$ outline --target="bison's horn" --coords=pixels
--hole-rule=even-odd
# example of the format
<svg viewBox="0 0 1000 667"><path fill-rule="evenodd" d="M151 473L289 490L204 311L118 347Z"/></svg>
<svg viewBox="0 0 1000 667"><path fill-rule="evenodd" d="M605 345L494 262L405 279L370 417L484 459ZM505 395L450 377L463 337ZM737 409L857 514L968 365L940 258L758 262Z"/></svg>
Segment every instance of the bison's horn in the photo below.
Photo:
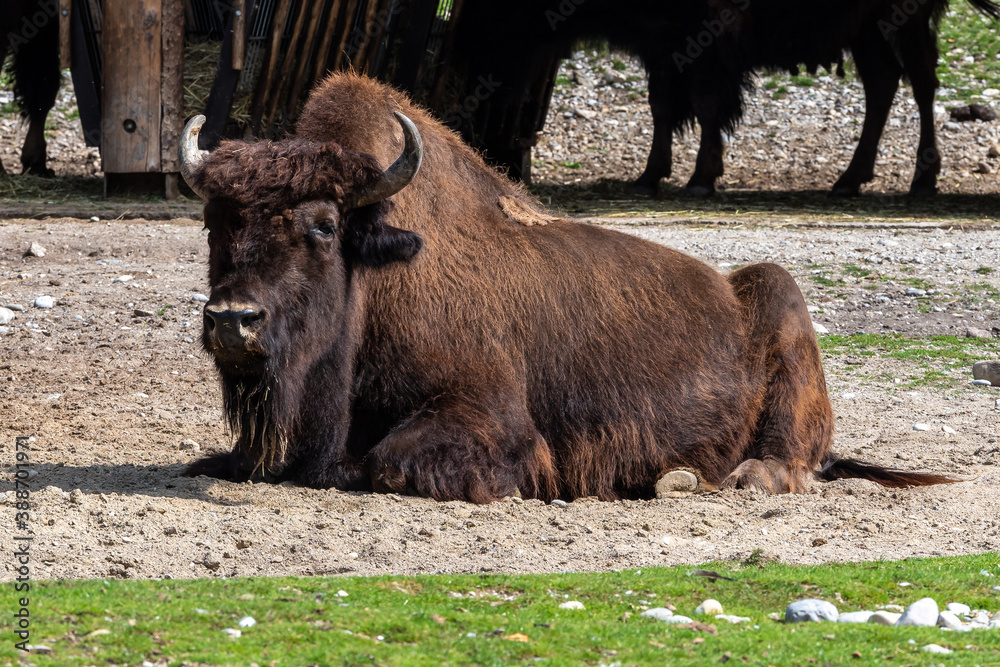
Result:
<svg viewBox="0 0 1000 667"><path fill-rule="evenodd" d="M397 111L393 112L403 131L405 142L404 150L392 165L385 171L380 179L365 190L356 193L354 203L356 207L366 206L383 200L393 195L401 190L413 180L422 162L422 142L418 131L412 121L403 114Z"/></svg>
<svg viewBox="0 0 1000 667"><path fill-rule="evenodd" d="M200 149L198 145L199 132L206 121L205 115L197 115L189 120L185 126L182 135L179 150L180 169L186 183L201 199L207 199L206 195L195 185L195 174L203 160L209 156L210 152Z"/></svg>

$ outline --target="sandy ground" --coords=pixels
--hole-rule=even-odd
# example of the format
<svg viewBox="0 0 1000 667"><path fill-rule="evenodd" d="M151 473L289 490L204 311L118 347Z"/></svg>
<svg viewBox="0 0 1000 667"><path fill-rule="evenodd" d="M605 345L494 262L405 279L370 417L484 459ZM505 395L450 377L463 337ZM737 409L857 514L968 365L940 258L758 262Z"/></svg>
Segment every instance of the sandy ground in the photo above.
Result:
<svg viewBox="0 0 1000 667"><path fill-rule="evenodd" d="M795 564L971 553L1000 549L1000 389L968 386L968 368L956 371L951 386L905 388L914 363L882 358L830 356L825 367L837 417L836 451L883 463L967 475L969 482L898 492L855 480L819 485L808 495L770 497L742 491L614 503L580 500L563 507L513 500L482 506L405 497L312 490L289 485L241 484L178 477L181 468L206 451L228 447L214 371L197 343L202 314L192 295L206 292L206 244L198 222L178 220L167 222L0 221L0 303L24 306L0 337L0 438L4 470L11 470L15 436L31 435L33 577L184 577L304 574L597 570L745 558L756 548ZM808 238L794 228L713 229L654 225L629 230L693 253L725 270L748 260L777 259L792 269L815 311L814 317L834 332L885 331L883 323L912 335L956 332L953 326L1000 326L996 301L952 301L943 313L921 313L921 300L903 296L903 277L925 274L943 292L967 294L972 284L1000 287L998 278L974 272L969 267L1000 266L1000 244L996 232L857 230L810 231ZM875 292L858 282L829 291L811 280L817 264L865 263L851 253L866 254L886 278ZM0 523L0 537L8 545L16 532L10 475L0 485L8 519ZM897 243L882 265L872 256L887 238ZM47 248L45 257L21 257L32 240ZM53 296L56 307L45 311L31 305L38 295ZM4 559L1 580L14 578L11 559ZM180 448L184 440L199 442L201 453ZM927 265L904 261L926 255L935 259ZM912 430L916 421L931 425L926 432Z"/></svg>

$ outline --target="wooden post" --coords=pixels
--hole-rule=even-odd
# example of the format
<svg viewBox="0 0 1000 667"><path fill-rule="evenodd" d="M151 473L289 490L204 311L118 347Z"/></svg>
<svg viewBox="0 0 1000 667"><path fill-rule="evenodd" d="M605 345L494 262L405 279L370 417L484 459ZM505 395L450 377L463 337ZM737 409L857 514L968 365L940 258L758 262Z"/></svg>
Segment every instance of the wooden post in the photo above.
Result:
<svg viewBox="0 0 1000 667"><path fill-rule="evenodd" d="M232 29L233 33L232 46L232 69L237 70L242 70L244 65L245 50L246 42L246 0L234 0L233 5L233 10Z"/></svg>
<svg viewBox="0 0 1000 667"><path fill-rule="evenodd" d="M165 192L167 199L175 199L178 195L178 172L180 171L177 147L179 143L185 120L184 111L183 61L185 26L184 0L162 0L162 69L161 88L162 110L161 133L161 170L165 175Z"/></svg>
<svg viewBox="0 0 1000 667"><path fill-rule="evenodd" d="M71 36L72 30L71 17L71 0L59 0L59 35L60 65L61 69L66 69L72 67L72 59Z"/></svg>
<svg viewBox="0 0 1000 667"><path fill-rule="evenodd" d="M136 187L147 191L154 180L148 176L161 171L162 0L105 0L103 4L102 47L104 59L102 101L103 118L102 149L105 177L105 193Z"/></svg>

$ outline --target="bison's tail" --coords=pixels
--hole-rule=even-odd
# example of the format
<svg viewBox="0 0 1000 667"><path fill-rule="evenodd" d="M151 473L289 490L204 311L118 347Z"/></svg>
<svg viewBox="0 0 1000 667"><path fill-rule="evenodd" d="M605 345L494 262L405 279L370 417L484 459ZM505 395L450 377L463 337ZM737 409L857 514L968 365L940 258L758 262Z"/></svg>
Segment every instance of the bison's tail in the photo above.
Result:
<svg viewBox="0 0 1000 667"><path fill-rule="evenodd" d="M992 0L969 0L970 4L977 10L982 13L995 19L1000 19L1000 6Z"/></svg>
<svg viewBox="0 0 1000 667"><path fill-rule="evenodd" d="M839 458L830 454L823 462L822 468L815 474L820 480L825 481L854 478L866 479L890 488L905 488L909 487L956 483L964 480L946 475L914 472L879 466L852 459Z"/></svg>

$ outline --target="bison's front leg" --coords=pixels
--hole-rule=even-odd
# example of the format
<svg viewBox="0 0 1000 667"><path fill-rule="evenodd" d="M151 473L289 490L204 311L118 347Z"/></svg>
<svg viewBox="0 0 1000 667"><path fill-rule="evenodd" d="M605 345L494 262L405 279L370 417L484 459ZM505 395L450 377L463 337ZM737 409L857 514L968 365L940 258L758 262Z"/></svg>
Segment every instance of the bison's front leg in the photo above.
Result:
<svg viewBox="0 0 1000 667"><path fill-rule="evenodd" d="M523 497L549 499L557 495L556 474L547 443L534 427L526 411L501 405L504 400L476 401L455 397L438 398L429 403L396 428L369 453L367 463L375 491L415 494L441 500L462 500L478 503L485 503L520 493Z"/></svg>

